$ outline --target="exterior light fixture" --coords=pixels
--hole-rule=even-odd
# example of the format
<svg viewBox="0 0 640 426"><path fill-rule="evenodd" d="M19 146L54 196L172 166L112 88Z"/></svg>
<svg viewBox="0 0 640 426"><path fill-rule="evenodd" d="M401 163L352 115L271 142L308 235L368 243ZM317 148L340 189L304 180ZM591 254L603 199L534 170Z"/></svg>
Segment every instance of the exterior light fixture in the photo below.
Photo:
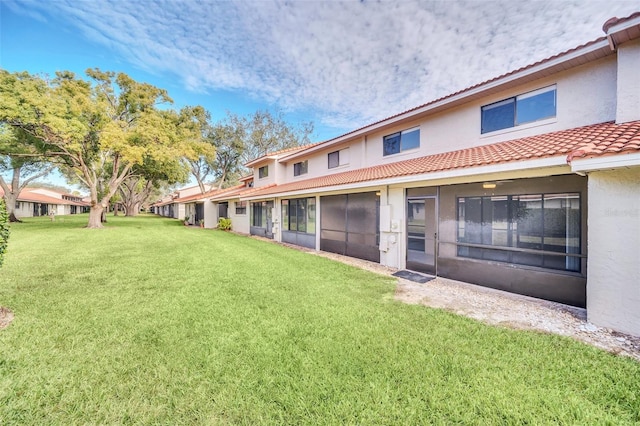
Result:
<svg viewBox="0 0 640 426"><path fill-rule="evenodd" d="M482 185L483 189L492 189L496 188L497 185L496 182L484 182Z"/></svg>

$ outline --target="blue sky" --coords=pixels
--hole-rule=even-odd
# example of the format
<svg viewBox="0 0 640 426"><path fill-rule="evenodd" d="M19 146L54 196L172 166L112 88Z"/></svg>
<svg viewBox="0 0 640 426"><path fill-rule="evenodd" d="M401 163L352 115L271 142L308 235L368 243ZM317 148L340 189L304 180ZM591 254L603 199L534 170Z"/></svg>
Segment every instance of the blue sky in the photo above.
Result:
<svg viewBox="0 0 640 426"><path fill-rule="evenodd" d="M323 141L510 71L603 36L602 25L609 17L625 17L640 9L640 0L611 1L413 1L381 2L359 1L241 1L225 2L182 0L157 1L51 0L28 1L0 0L0 66L6 70L53 74L57 70L70 70L82 75L87 68L124 72L135 78L168 90L177 107L199 104L208 109L215 120L223 118L227 110L243 115L262 109L281 110L291 122L313 121L316 129L314 141Z"/></svg>

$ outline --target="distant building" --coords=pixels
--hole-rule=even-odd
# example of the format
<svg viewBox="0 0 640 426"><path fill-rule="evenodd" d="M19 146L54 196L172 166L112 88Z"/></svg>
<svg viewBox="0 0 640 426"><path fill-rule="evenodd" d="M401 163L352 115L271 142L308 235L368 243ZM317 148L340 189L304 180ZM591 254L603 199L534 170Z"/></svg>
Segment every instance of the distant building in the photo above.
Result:
<svg viewBox="0 0 640 426"><path fill-rule="evenodd" d="M70 194L47 188L24 188L21 192L16 202L14 213L17 218L44 216L48 216L52 213L55 215L68 215L82 213L88 211L90 204L80 196ZM0 187L0 196L4 196L4 191Z"/></svg>

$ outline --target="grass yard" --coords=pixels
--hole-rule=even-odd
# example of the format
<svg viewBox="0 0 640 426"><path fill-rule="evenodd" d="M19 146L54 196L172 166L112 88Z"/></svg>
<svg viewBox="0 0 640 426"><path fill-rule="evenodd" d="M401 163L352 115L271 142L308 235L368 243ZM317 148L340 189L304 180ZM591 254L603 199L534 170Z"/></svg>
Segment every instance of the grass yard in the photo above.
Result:
<svg viewBox="0 0 640 426"><path fill-rule="evenodd" d="M319 257L230 233L184 227L177 221L148 216L136 218L109 217L108 229L85 230L86 217L33 218L12 226L8 255L0 272L0 305L10 308L16 317L9 327L0 331L0 425L23 424L453 424L640 424L640 364L562 337L493 327L439 310L401 304L393 300L394 280Z"/></svg>

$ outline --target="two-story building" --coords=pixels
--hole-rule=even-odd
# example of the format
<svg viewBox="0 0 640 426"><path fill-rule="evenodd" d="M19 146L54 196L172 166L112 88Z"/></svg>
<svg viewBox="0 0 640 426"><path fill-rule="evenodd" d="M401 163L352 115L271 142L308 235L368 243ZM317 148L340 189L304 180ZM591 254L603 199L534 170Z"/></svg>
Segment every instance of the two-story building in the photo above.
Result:
<svg viewBox="0 0 640 426"><path fill-rule="evenodd" d="M298 245L374 261L394 268L414 270L586 308L590 322L640 336L640 12L626 18L609 20L603 27L605 36L549 58L355 130L326 142L261 157L246 165L253 169L252 184L212 198L213 203L233 205L233 229Z"/></svg>

